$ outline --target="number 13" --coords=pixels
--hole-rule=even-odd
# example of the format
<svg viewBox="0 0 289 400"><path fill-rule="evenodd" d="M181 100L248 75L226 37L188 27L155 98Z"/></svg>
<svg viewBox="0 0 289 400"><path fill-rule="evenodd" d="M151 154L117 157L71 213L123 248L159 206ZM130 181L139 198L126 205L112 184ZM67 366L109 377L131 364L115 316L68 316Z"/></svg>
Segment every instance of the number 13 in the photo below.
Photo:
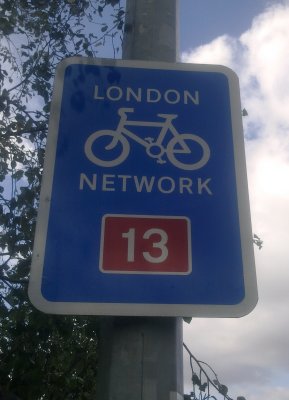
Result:
<svg viewBox="0 0 289 400"><path fill-rule="evenodd" d="M147 240L153 235L158 235L160 240L152 242L152 247L155 248L160 249L161 253L158 257L154 256L148 251L142 252L142 254L145 260L151 263L159 263L163 262L167 259L168 255L168 249L166 245L168 241L168 235L164 230L156 228L152 228L148 230L143 234L143 239ZM126 232L122 233L122 238L127 239L127 262L135 262L135 228L131 228Z"/></svg>

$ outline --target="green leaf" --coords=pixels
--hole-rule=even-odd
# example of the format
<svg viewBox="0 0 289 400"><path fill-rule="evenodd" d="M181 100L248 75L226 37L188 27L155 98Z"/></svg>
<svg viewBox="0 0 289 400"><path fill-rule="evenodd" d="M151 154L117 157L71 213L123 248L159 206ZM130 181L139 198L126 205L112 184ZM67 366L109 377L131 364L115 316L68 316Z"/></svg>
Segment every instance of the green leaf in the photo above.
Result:
<svg viewBox="0 0 289 400"><path fill-rule="evenodd" d="M24 173L24 172L23 170L19 170L15 172L12 176L12 177L18 181L19 180L23 177Z"/></svg>
<svg viewBox="0 0 289 400"><path fill-rule="evenodd" d="M106 3L109 4L114 7L116 5L119 3L119 0L106 0Z"/></svg>
<svg viewBox="0 0 289 400"><path fill-rule="evenodd" d="M206 381L204 384L203 382L202 386L201 384L199 388L201 390L199 391L205 392L206 389L208 385Z"/></svg>
<svg viewBox="0 0 289 400"><path fill-rule="evenodd" d="M195 373L193 373L192 378L193 385L194 384L198 386L201 386L201 382L197 374Z"/></svg>
<svg viewBox="0 0 289 400"><path fill-rule="evenodd" d="M221 384L219 387L219 393L225 396L227 395L228 391L228 387L225 385Z"/></svg>
<svg viewBox="0 0 289 400"><path fill-rule="evenodd" d="M93 57L93 53L89 50L86 50L86 55L90 57Z"/></svg>

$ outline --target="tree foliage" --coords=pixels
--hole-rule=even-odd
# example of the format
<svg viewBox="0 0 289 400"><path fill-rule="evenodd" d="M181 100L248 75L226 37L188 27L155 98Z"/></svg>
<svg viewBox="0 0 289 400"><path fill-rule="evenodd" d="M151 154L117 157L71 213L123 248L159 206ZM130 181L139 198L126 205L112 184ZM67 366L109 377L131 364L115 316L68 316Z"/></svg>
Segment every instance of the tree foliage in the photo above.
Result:
<svg viewBox="0 0 289 400"><path fill-rule="evenodd" d="M32 308L27 297L27 287L45 148L49 110L54 72L57 64L64 58L77 55L97 57L100 46L109 45L112 57L117 55L121 39L124 11L121 0L0 0L0 205L0 393L13 392L22 399L85 399L93 397L97 362L97 341L98 323L95 318L45 316Z"/></svg>
<svg viewBox="0 0 289 400"><path fill-rule="evenodd" d="M228 387L220 382L216 372L212 369L210 365L202 361L197 359L191 352L185 343L183 343L184 348L189 355L189 359L192 375L191 379L192 383L192 391L188 394L184 394L184 400L218 400L220 394L224 400L234 400L228 394ZM242 396L238 396L236 400L247 400Z"/></svg>

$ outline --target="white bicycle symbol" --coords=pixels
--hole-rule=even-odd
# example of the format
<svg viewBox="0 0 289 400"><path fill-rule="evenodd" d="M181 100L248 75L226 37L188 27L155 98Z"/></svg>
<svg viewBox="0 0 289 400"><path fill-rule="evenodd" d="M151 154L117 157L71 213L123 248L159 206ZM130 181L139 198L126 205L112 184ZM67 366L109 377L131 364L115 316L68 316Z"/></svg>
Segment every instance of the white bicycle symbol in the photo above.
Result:
<svg viewBox="0 0 289 400"><path fill-rule="evenodd" d="M148 156L157 160L158 163L167 163L162 157L165 153L170 162L178 168L185 170L196 170L202 168L208 161L210 157L210 149L205 140L195 134L187 133L180 134L172 124L172 120L177 118L178 116L174 114L157 114L157 116L165 120L160 122L136 121L131 121L127 119L127 113L133 113L135 108L120 108L118 112L120 119L116 130L100 130L95 132L88 137L85 143L84 149L86 157L94 164L104 167L112 167L121 164L128 156L130 152L130 143L126 137L129 137L144 147ZM110 143L105 146L106 154L111 150L115 150L117 145L121 145L120 154L115 157L115 152L113 152L113 159L104 159L97 157L94 153L93 148L96 142L102 137L111 138ZM128 126L149 127L159 127L162 129L156 139L150 137L142 138L137 135L127 128ZM190 155L192 152L187 143L189 142L200 147L201 155L197 161L181 162L177 157L181 154L185 154ZM166 147L163 145L164 139L168 131L172 132L173 138L168 141Z"/></svg>

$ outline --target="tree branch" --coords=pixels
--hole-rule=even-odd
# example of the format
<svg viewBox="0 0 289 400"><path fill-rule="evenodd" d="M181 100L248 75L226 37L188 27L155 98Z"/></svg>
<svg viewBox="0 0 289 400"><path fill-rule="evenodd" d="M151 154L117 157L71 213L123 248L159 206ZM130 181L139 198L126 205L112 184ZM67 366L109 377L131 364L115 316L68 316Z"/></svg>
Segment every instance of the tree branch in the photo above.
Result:
<svg viewBox="0 0 289 400"><path fill-rule="evenodd" d="M0 275L0 280L1 280L8 284L8 286L12 289L14 289L13 286L10 286L9 283L14 284L28 284L29 282L29 280L27 279L15 279L7 277L1 276Z"/></svg>

